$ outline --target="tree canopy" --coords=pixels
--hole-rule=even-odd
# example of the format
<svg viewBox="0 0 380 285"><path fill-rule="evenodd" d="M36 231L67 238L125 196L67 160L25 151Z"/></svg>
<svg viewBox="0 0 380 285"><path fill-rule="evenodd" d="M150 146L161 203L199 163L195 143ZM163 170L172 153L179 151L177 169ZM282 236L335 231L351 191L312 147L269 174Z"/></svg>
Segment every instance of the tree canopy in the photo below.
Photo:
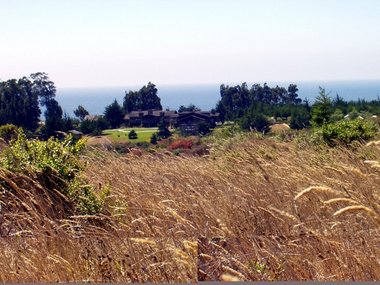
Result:
<svg viewBox="0 0 380 285"><path fill-rule="evenodd" d="M63 113L62 109L58 103L55 99L50 98L45 104L46 108L46 110L44 113L46 119L45 121L45 125L44 132L47 137L53 136L55 131L62 131L64 130L63 125Z"/></svg>
<svg viewBox="0 0 380 285"><path fill-rule="evenodd" d="M0 82L0 124L13 124L24 128L33 131L38 127L39 119L41 114L40 105L48 108L52 106L51 102L54 101L56 90L53 82L51 81L46 73L39 72L30 75L29 77L23 77L19 79L12 79ZM45 114L49 115L55 112L48 111Z"/></svg>
<svg viewBox="0 0 380 285"><path fill-rule="evenodd" d="M188 106L181 105L178 110L178 112L188 112L201 111L201 109L193 104L189 104Z"/></svg>
<svg viewBox="0 0 380 285"><path fill-rule="evenodd" d="M255 129L261 131L265 131L269 123L265 116L285 118L292 117L293 119L290 123L297 129L308 127L310 118L309 113L310 112L307 101L304 104L298 96L298 90L297 85L291 83L287 89L279 86L271 87L264 83L264 85L254 84L249 88L245 82L240 85L230 86L222 84L220 87L221 100L217 103L216 110L220 115L221 121L230 120L239 121L243 129Z"/></svg>
<svg viewBox="0 0 380 285"><path fill-rule="evenodd" d="M121 126L120 125L123 121L124 115L122 107L119 104L116 99L115 99L113 103L107 106L105 109L104 115L106 119L107 119L113 129L114 128Z"/></svg>
<svg viewBox="0 0 380 285"><path fill-rule="evenodd" d="M300 105L302 101L298 96L298 90L297 85L291 84L288 89L279 86L273 87L269 87L265 82L263 86L259 84L254 84L249 89L246 83L240 84L242 85L230 86L222 84L220 87L221 100L217 103L216 111L220 113L222 119L227 120L234 120L243 117L246 112L254 106L260 109L268 111L269 108L273 112L279 112L279 110L284 110L284 105L289 109L293 109L289 107ZM292 110L288 110L289 116Z"/></svg>
<svg viewBox="0 0 380 285"><path fill-rule="evenodd" d="M89 112L81 105L79 105L74 111L74 115L81 120L83 120L87 114L88 116L89 114Z"/></svg>
<svg viewBox="0 0 380 285"><path fill-rule="evenodd" d="M154 109L158 110L162 110L161 101L157 94L157 88L153 83L149 82L146 86L144 86L138 91L132 91L126 92L124 99L123 105L125 114L132 111L145 110Z"/></svg>
<svg viewBox="0 0 380 285"><path fill-rule="evenodd" d="M33 131L38 127L39 117L41 113L38 101L39 95L34 88L34 82L30 80L30 78L24 77L20 79L13 79L1 82L0 83L0 124L12 124L23 127L29 130Z"/></svg>

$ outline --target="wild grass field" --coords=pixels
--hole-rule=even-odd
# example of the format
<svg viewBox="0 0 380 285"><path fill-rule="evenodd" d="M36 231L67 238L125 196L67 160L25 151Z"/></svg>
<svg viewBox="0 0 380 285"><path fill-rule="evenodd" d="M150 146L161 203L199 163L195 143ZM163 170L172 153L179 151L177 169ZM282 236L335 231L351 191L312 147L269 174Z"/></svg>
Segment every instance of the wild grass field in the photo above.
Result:
<svg viewBox="0 0 380 285"><path fill-rule="evenodd" d="M211 154L204 156L175 156L165 152L147 153L141 156L131 154L123 155L89 147L80 156L85 169L82 175L96 190L103 203L101 214L92 215L65 215L66 197L43 192L45 188L28 177L1 169L2 187L13 190L1 194L0 237L0 282L193 282L205 280L243 281L272 280L310 280L327 281L350 280L372 281L380 278L380 143L356 144L354 148L317 146L301 139L280 141L251 134L237 134L232 138L209 141Z"/></svg>

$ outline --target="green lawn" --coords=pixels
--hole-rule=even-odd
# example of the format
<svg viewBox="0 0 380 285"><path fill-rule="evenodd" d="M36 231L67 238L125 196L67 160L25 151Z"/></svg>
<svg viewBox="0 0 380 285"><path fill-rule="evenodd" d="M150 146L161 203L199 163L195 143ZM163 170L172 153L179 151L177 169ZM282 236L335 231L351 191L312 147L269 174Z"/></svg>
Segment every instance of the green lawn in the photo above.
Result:
<svg viewBox="0 0 380 285"><path fill-rule="evenodd" d="M103 133L105 135L112 141L117 142L150 142L150 139L153 133L155 133L159 130L156 128L124 128L122 129L116 129L104 130ZM128 137L129 132L133 129L137 133L138 137L137 139L131 140Z"/></svg>

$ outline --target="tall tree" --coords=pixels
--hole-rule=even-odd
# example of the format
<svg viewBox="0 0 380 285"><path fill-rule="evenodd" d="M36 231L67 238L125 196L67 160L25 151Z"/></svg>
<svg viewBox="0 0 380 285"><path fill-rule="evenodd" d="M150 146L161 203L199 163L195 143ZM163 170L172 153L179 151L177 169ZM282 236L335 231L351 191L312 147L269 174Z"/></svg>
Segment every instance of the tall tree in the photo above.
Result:
<svg viewBox="0 0 380 285"><path fill-rule="evenodd" d="M297 93L299 90L295 84L290 84L288 88L288 93L289 103L292 104L299 104L303 101L299 98L298 97L298 93Z"/></svg>
<svg viewBox="0 0 380 285"><path fill-rule="evenodd" d="M31 73L30 77L33 81L33 92L38 95L39 99L40 97L40 102L42 106L46 106L47 103L51 100L55 98L56 92L56 88L54 84L54 82L50 81L50 80L47 74L43 72L40 72L32 74Z"/></svg>
<svg viewBox="0 0 380 285"><path fill-rule="evenodd" d="M28 78L24 77L18 80L14 79L0 82L0 124L6 124L8 123L23 127L29 130L33 131L37 128L40 114L41 114L38 102L38 95L32 89L32 82Z"/></svg>
<svg viewBox="0 0 380 285"><path fill-rule="evenodd" d="M58 121L62 119L62 110L55 98L56 89L53 82L49 80L48 74L39 72L30 75L30 77L24 77L18 80L12 79L4 82L0 82L0 124L9 123L26 128L27 129L33 131L38 127L39 117L41 113L40 104L46 108L45 115L49 133L53 132L52 128L58 127L56 130L61 130Z"/></svg>
<svg viewBox="0 0 380 285"><path fill-rule="evenodd" d="M45 127L44 132L47 137L53 136L56 131L62 131L64 126L63 125L63 113L62 109L59 104L55 99L50 98L49 100L45 102L46 110L44 113L45 117Z"/></svg>
<svg viewBox="0 0 380 285"><path fill-rule="evenodd" d="M81 120L83 120L87 114L88 116L89 114L89 112L81 105L79 105L74 111L74 115Z"/></svg>
<svg viewBox="0 0 380 285"><path fill-rule="evenodd" d="M144 86L138 91L132 91L126 92L123 103L124 111L128 113L132 111L153 109L162 110L161 101L157 94L157 88L153 83L149 82L146 86Z"/></svg>
<svg viewBox="0 0 380 285"><path fill-rule="evenodd" d="M329 122L330 117L333 113L333 108L332 101L330 97L326 92L324 88L320 87L319 88L319 94L316 98L315 102L312 108L312 122L313 126L320 126L324 124L325 123Z"/></svg>
<svg viewBox="0 0 380 285"><path fill-rule="evenodd" d="M124 113L122 108L119 104L115 98L114 102L106 107L104 113L105 118L107 119L110 124L112 128L116 128L120 126L122 124L124 117Z"/></svg>
<svg viewBox="0 0 380 285"><path fill-rule="evenodd" d="M26 77L22 77L24 78L19 79L18 83L19 87L24 95L23 110L24 117L21 124L28 130L35 130L38 126L40 118L41 112L39 107L38 96L33 90L33 83Z"/></svg>

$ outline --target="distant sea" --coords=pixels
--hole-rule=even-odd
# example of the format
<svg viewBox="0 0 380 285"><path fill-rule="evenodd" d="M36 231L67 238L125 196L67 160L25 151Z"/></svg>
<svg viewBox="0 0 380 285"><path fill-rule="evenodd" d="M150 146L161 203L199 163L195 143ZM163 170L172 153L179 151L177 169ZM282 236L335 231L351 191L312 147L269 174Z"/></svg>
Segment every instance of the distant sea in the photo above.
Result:
<svg viewBox="0 0 380 285"><path fill-rule="evenodd" d="M377 100L380 96L380 80L373 80L369 81L330 81L276 82L266 82L271 87L278 85L286 88L291 84L297 84L299 90L298 95L303 99L307 98L311 104L319 93L319 86L325 88L327 93L334 97L338 94L347 101L360 99L371 100ZM127 87L73 88L58 88L56 98L64 110L68 115L73 116L73 112L79 104L83 106L92 114L102 114L106 106L112 103L116 99L121 105L126 91L133 90L139 90L142 86L125 86ZM161 104L164 109L178 110L179 106L193 104L199 107L203 110L209 110L215 107L220 97L220 84L197 84L189 85L157 85L158 95L161 99ZM231 87L239 83L229 84ZM249 89L253 83L248 83ZM257 82L262 85L264 82Z"/></svg>

